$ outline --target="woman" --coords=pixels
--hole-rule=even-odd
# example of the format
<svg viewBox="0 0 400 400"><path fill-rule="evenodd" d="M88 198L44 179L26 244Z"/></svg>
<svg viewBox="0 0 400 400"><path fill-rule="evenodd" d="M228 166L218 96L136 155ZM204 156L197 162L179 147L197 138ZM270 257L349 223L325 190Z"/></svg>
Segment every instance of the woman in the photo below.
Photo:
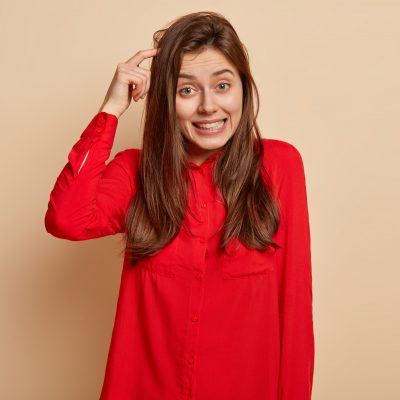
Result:
<svg viewBox="0 0 400 400"><path fill-rule="evenodd" d="M102 106L72 149L51 194L45 221L47 231L57 237L73 240L85 240L123 232L125 254L116 316L101 395L101 399L122 399L277 400L303 400L311 398L314 362L310 236L305 179L302 158L294 146L284 141L261 138L256 121L258 110L258 93L249 68L247 52L230 23L220 13L200 12L177 18L169 27L154 33L154 49L140 51L124 63L119 64ZM146 102L142 149L127 149L120 152L107 164L119 119L132 102L145 98ZM138 65L146 58L152 58L150 71Z"/></svg>

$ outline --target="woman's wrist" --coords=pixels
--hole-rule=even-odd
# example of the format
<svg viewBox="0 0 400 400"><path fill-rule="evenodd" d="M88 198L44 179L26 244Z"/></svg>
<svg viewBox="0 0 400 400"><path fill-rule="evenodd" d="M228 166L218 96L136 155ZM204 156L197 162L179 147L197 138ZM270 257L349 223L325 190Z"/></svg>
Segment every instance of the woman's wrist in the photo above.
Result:
<svg viewBox="0 0 400 400"><path fill-rule="evenodd" d="M111 105L107 104L105 104L100 107L99 112L106 112L106 113L115 115L118 118L123 114Z"/></svg>

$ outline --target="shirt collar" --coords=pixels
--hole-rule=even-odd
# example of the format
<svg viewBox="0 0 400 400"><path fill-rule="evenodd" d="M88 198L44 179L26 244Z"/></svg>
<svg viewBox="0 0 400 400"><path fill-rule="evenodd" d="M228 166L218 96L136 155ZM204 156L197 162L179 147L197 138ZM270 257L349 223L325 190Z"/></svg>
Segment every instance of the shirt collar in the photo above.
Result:
<svg viewBox="0 0 400 400"><path fill-rule="evenodd" d="M214 153L206 159L203 163L199 165L193 162L189 161L189 164L190 168L195 169L201 169L211 165L214 164L215 160L221 155L222 151L223 150L220 150Z"/></svg>

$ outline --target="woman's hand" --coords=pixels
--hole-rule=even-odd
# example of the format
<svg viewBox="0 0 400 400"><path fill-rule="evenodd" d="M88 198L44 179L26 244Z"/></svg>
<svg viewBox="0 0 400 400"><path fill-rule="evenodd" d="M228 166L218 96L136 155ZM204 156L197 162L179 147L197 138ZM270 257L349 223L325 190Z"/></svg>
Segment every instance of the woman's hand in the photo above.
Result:
<svg viewBox="0 0 400 400"><path fill-rule="evenodd" d="M132 57L125 62L117 65L116 71L99 112L102 111L116 115L119 118L126 110L129 107L132 97L136 103L140 99L144 99L149 89L150 83L150 71L139 66L139 65L143 60L157 55L160 49L156 49L140 50Z"/></svg>

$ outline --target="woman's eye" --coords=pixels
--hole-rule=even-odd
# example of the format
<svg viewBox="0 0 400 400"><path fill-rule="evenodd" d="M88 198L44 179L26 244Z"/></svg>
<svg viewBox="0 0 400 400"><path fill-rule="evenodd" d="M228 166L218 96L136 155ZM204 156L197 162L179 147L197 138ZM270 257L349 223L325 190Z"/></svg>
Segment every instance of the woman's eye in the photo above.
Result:
<svg viewBox="0 0 400 400"><path fill-rule="evenodd" d="M228 83L220 83L218 86L220 87L225 85L226 89L228 85L229 86L231 85ZM222 89L226 90L224 87Z"/></svg>
<svg viewBox="0 0 400 400"><path fill-rule="evenodd" d="M193 89L189 87L185 87L183 88L179 91L179 92L184 95L187 95L191 93L192 92L187 92Z"/></svg>
<svg viewBox="0 0 400 400"><path fill-rule="evenodd" d="M192 94L193 88L189 87L185 87L181 89L180 88L179 93L185 96ZM228 83L224 83L226 82L216 85L224 91L226 91L231 85Z"/></svg>

